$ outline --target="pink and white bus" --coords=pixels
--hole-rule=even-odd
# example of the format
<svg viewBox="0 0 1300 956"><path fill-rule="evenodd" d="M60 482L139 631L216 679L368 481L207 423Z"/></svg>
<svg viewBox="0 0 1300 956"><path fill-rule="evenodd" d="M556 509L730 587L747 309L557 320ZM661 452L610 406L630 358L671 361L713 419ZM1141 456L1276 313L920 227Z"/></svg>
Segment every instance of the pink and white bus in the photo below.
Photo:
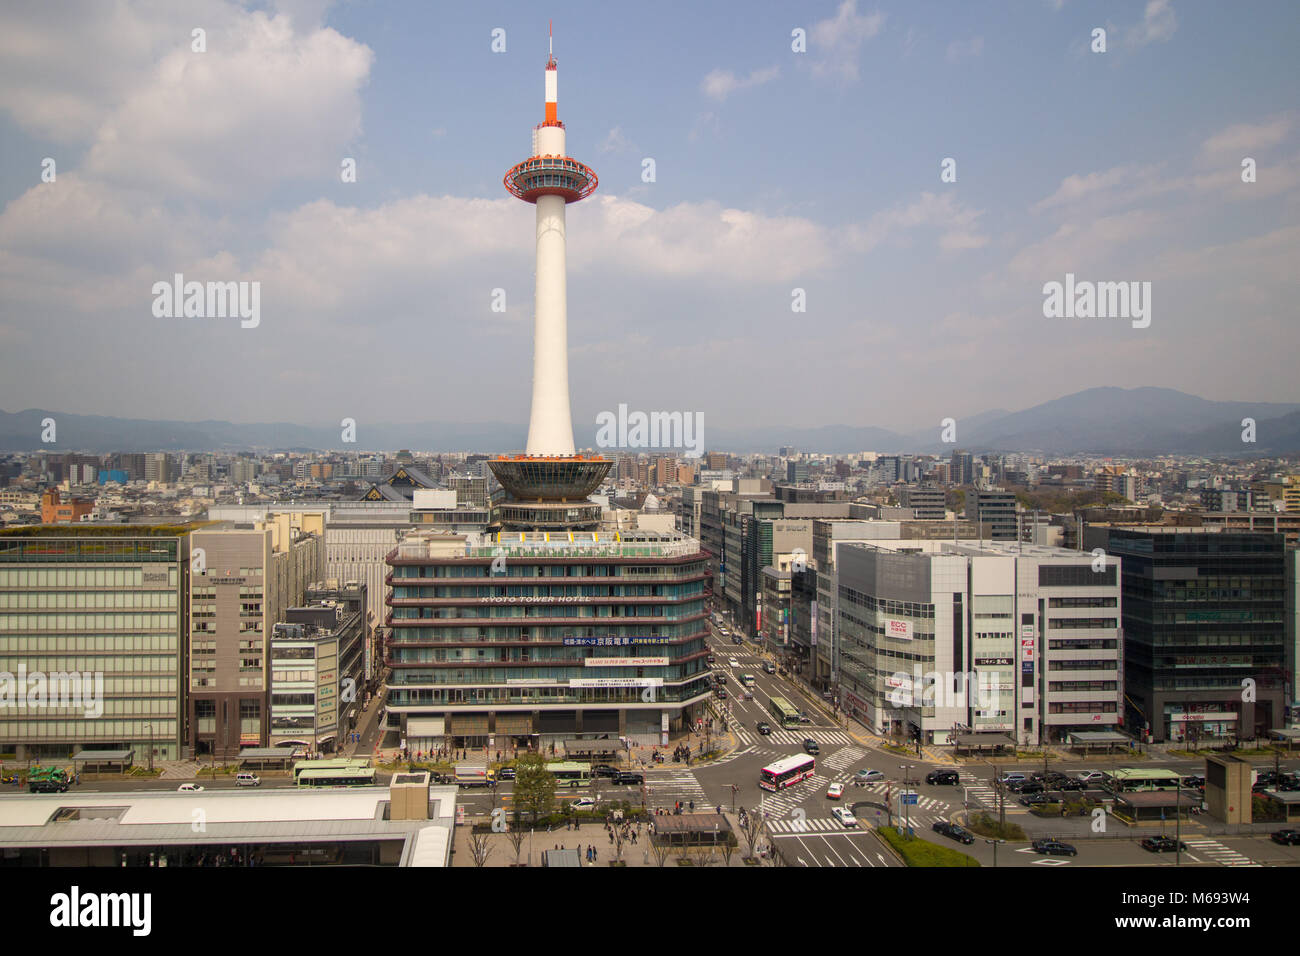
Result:
<svg viewBox="0 0 1300 956"><path fill-rule="evenodd" d="M798 783L813 776L815 771L815 760L811 756L801 755L793 755L779 760L763 768L760 773L759 787L772 792Z"/></svg>

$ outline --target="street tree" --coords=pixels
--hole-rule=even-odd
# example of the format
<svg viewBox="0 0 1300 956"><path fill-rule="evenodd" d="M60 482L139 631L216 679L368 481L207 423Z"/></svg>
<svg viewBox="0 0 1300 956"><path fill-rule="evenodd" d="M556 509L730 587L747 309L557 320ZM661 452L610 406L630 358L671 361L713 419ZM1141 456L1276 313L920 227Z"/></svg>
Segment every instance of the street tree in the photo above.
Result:
<svg viewBox="0 0 1300 956"><path fill-rule="evenodd" d="M479 868L484 866L491 851L488 833L472 832L470 836L470 847L474 865Z"/></svg>
<svg viewBox="0 0 1300 956"><path fill-rule="evenodd" d="M517 773L514 790L514 802L520 812L530 814L534 823L539 816L549 814L555 807L555 779L546 768L544 759L540 754L530 753L519 758L517 765Z"/></svg>

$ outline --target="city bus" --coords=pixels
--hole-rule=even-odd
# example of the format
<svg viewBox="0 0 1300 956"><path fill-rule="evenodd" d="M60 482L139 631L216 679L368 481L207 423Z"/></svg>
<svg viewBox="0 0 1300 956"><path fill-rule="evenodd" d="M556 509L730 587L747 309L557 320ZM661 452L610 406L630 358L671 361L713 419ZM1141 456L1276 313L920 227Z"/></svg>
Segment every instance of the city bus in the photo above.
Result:
<svg viewBox="0 0 1300 956"><path fill-rule="evenodd" d="M369 758L327 758L329 759L301 760L294 763L293 772L295 783L298 781L300 774L307 770L345 770L351 768L358 768L365 769L371 766Z"/></svg>
<svg viewBox="0 0 1300 956"><path fill-rule="evenodd" d="M559 761L545 764L545 768L555 779L557 786L564 787L581 787L589 785L591 771L590 764L572 761Z"/></svg>
<svg viewBox="0 0 1300 956"><path fill-rule="evenodd" d="M307 768L296 774L296 785L301 788L320 787L343 787L370 786L376 783L375 769L368 767L335 767L333 768ZM325 761L315 761L320 763Z"/></svg>
<svg viewBox="0 0 1300 956"><path fill-rule="evenodd" d="M1114 793L1140 791L1171 791L1179 789L1182 775L1172 770L1131 768L1117 769L1113 774L1107 773L1103 775L1107 789Z"/></svg>
<svg viewBox="0 0 1300 956"><path fill-rule="evenodd" d="M791 786L813 776L815 771L815 760L809 755L793 755L779 760L763 768L760 773L759 787L774 792L786 787Z"/></svg>
<svg viewBox="0 0 1300 956"><path fill-rule="evenodd" d="M785 699L781 697L771 697L769 703L769 710L783 728L797 727L800 722L799 711L795 708Z"/></svg>

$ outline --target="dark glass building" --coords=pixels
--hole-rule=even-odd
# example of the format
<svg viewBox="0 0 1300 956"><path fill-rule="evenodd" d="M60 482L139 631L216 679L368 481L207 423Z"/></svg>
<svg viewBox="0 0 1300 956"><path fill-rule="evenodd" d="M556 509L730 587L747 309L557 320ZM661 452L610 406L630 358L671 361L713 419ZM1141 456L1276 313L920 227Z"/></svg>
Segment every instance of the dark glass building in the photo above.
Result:
<svg viewBox="0 0 1300 956"><path fill-rule="evenodd" d="M1283 723L1285 702L1284 535L1267 533L1232 533L1207 529L1095 527L1086 530L1085 548L1100 548L1122 560L1122 590L1126 724L1140 731L1145 726L1154 741L1208 741L1262 736Z"/></svg>

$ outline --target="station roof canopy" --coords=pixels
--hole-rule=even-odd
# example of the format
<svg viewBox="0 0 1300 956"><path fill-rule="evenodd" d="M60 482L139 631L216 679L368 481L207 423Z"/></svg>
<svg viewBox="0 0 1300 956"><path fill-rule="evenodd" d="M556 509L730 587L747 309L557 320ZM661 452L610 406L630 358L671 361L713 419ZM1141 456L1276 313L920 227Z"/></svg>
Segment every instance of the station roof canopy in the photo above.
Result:
<svg viewBox="0 0 1300 956"><path fill-rule="evenodd" d="M956 737L958 746L965 748L970 747L1011 747L1015 745L1014 741L1009 735L998 733L976 733L974 734L961 734Z"/></svg>
<svg viewBox="0 0 1300 956"><path fill-rule="evenodd" d="M1203 799L1198 791L1185 790L1181 791L1132 791L1116 794L1114 802L1144 809L1172 808L1180 804L1185 807L1199 807Z"/></svg>
<svg viewBox="0 0 1300 956"><path fill-rule="evenodd" d="M651 818L655 828L655 832L660 835L679 834L708 833L716 832L721 833L730 832L731 827L724 815L713 813L683 813L685 814L657 816Z"/></svg>
<svg viewBox="0 0 1300 956"><path fill-rule="evenodd" d="M1070 741L1083 744L1125 743L1131 740L1127 735L1117 731L1083 731L1070 733L1068 737Z"/></svg>
<svg viewBox="0 0 1300 956"><path fill-rule="evenodd" d="M76 762L119 762L132 759L134 755L134 750L81 750L76 753L73 758Z"/></svg>
<svg viewBox="0 0 1300 956"><path fill-rule="evenodd" d="M1275 728L1269 731L1270 736L1281 740L1285 740L1293 743L1300 742L1300 728Z"/></svg>

